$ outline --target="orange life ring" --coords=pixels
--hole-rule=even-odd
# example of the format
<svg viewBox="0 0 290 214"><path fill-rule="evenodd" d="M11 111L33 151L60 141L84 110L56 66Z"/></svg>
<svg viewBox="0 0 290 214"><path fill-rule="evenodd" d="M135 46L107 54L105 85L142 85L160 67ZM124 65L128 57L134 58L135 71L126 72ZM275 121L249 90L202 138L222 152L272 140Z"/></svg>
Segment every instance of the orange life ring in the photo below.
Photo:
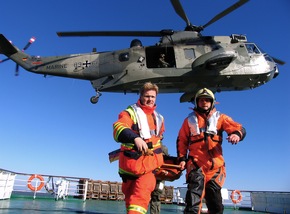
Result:
<svg viewBox="0 0 290 214"><path fill-rule="evenodd" d="M28 180L27 187L32 191L37 191L41 190L44 186L44 180L42 176L40 175L38 175L34 174L33 176L32 174ZM40 180L40 184L39 185L34 187L31 183L33 179L34 179L37 178Z"/></svg>
<svg viewBox="0 0 290 214"><path fill-rule="evenodd" d="M240 191L239 190L236 190L232 191L231 195L231 199L234 204L236 204L240 202L241 202L242 198L242 195ZM237 193L237 197L236 199L236 195Z"/></svg>

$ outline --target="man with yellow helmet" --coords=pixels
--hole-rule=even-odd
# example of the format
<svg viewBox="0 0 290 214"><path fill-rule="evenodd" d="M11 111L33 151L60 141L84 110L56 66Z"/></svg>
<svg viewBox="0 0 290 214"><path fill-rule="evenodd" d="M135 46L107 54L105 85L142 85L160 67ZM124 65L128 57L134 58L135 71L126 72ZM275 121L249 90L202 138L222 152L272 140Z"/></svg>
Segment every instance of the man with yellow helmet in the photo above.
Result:
<svg viewBox="0 0 290 214"><path fill-rule="evenodd" d="M221 189L224 183L226 175L225 164L222 149L222 133L225 131L228 135L227 139L230 143L235 144L244 139L246 131L242 125L236 122L230 117L217 111L215 107L215 97L212 91L206 88L198 90L194 98L195 108L184 121L179 132L177 140L177 153L181 168L186 170L186 180L188 189L186 195L186 206L184 212L186 214L200 213L201 211L203 198L205 198L209 213L222 214L224 208L222 202Z"/></svg>

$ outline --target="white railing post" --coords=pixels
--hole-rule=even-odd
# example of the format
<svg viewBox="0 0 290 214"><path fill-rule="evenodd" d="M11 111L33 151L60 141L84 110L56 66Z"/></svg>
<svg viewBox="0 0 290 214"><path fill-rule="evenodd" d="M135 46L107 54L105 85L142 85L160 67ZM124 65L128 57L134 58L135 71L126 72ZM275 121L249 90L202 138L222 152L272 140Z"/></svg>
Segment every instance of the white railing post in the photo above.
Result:
<svg viewBox="0 0 290 214"><path fill-rule="evenodd" d="M33 199L37 198L36 197L37 188L35 188L34 192ZM36 180L36 182L35 187L37 187L38 186L38 182L40 181Z"/></svg>
<svg viewBox="0 0 290 214"><path fill-rule="evenodd" d="M86 201L87 192L88 188L88 181L86 178L85 183L85 188L83 197L83 201Z"/></svg>

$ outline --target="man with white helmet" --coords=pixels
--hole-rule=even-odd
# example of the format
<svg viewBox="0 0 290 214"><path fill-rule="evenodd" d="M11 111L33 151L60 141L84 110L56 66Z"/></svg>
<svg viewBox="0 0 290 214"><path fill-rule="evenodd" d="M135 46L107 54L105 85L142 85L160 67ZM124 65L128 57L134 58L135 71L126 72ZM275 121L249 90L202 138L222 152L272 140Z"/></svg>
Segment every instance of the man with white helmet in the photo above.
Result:
<svg viewBox="0 0 290 214"><path fill-rule="evenodd" d="M209 213L213 213L218 214L223 213L224 208L222 202L221 189L224 183L226 175L225 164L222 149L222 133L225 131L228 135L227 139L230 143L235 144L244 139L246 131L242 125L236 122L230 117L217 111L215 107L215 97L212 91L206 88L198 90L194 98L195 108L184 121L178 135L177 142L177 155L179 159L181 168L186 170L186 180L188 189L186 195L186 206L184 212L186 214L200 213L201 211L203 198L205 198Z"/></svg>

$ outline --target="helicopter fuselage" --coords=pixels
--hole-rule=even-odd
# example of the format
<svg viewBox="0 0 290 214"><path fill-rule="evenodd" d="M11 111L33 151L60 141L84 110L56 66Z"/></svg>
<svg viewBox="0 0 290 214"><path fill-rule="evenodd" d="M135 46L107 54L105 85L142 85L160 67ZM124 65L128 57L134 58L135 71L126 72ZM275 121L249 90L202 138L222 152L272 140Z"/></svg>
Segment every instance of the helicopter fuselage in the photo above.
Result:
<svg viewBox="0 0 290 214"><path fill-rule="evenodd" d="M2 35L0 38L0 51L25 69L38 74L57 76L80 79L89 80L96 92L110 92L137 93L141 85L148 80L158 84L161 93L184 93L180 99L181 102L190 101L196 91L202 87L206 87L216 92L252 89L266 83L278 75L278 70L276 64L272 58L266 54L261 52L259 48L253 43L248 43L245 37L236 35L228 36L198 37L194 35L191 39L180 36L176 33L177 37L163 37L160 43L153 46L133 46L129 48L121 50L109 52L94 52L83 54L74 54L62 56L53 56L49 57L31 56L22 52L14 46ZM160 60L162 54L164 59Z"/></svg>
<svg viewBox="0 0 290 214"><path fill-rule="evenodd" d="M104 77L91 81L93 86L97 90L111 92L137 92L141 85L147 81L157 82L161 93L184 93L180 100L181 102L190 101L196 91L202 87L207 87L216 92L252 89L266 83L278 75L278 70L276 64L271 57L266 54L261 52L257 46L253 43L248 43L243 36L243 41L239 41L233 36L217 36L213 37L203 37L191 42L178 44L162 44L154 46L142 47L134 47L113 53L119 55L119 62L115 62L121 66L121 72L115 74L111 76ZM160 54L164 54L168 65L163 68L158 61ZM100 70L102 69L102 65L100 65ZM120 68L114 69L115 71Z"/></svg>

